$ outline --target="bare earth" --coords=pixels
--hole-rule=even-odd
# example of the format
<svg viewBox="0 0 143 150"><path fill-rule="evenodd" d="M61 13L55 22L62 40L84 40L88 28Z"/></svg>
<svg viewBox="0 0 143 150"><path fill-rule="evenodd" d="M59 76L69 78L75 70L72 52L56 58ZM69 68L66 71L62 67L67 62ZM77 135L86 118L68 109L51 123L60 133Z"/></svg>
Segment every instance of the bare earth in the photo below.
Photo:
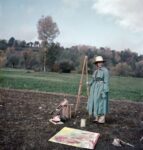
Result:
<svg viewBox="0 0 143 150"><path fill-rule="evenodd" d="M49 142L48 140L59 131L64 127L70 127L80 129L80 118L86 118L87 122L86 126L83 130L100 133L101 135L95 148L97 150L130 150L134 149L139 150L143 149L143 140L140 139L143 137L143 103L139 103L126 101L110 101L110 112L107 117L107 121L105 125L100 125L92 123L93 118L89 119L88 115L86 111L86 104L87 98L82 97L79 110L78 111L77 116L72 118L62 125L53 125L48 121L51 117L50 112L62 101L64 96L61 94L53 94L41 92L25 91L20 90L16 90L0 89L0 150L76 150L81 149L75 147ZM112 142L115 137L119 138L134 145L134 148L128 146L116 147L112 145ZM67 99L72 103L76 103L76 97L67 95Z"/></svg>

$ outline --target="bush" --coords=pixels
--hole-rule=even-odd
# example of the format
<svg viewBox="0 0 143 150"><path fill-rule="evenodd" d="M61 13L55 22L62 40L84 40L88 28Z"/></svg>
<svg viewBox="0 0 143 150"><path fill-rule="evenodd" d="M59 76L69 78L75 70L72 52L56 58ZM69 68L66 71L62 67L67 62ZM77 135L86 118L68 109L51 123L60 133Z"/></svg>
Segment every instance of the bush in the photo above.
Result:
<svg viewBox="0 0 143 150"><path fill-rule="evenodd" d="M135 76L138 77L143 77L143 60L141 61L140 61L136 63Z"/></svg>
<svg viewBox="0 0 143 150"><path fill-rule="evenodd" d="M73 71L74 67L73 63L67 60L65 61L60 62L59 68L60 66L60 71L64 73L70 73L72 69Z"/></svg>
<svg viewBox="0 0 143 150"><path fill-rule="evenodd" d="M59 72L60 71L60 67L59 64L55 63L56 64L53 64L51 71L54 72Z"/></svg>
<svg viewBox="0 0 143 150"><path fill-rule="evenodd" d="M132 70L130 66L126 63L119 63L114 67L112 67L112 75L123 76L130 76L132 74Z"/></svg>
<svg viewBox="0 0 143 150"><path fill-rule="evenodd" d="M8 58L6 66L14 68L18 66L20 59L20 57L14 54L12 56L11 54L9 58L8 56Z"/></svg>

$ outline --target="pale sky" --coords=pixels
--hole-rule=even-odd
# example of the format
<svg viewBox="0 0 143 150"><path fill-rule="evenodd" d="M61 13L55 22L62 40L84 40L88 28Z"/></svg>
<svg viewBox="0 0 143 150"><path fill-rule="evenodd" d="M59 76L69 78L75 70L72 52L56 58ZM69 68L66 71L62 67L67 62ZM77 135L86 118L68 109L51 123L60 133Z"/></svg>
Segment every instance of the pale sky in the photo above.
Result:
<svg viewBox="0 0 143 150"><path fill-rule="evenodd" d="M34 41L38 39L37 28L37 23L41 16L52 16L53 20L57 23L60 31L60 35L55 39L55 42L60 42L62 46L69 47L73 45L89 45L98 47L108 47L112 49L119 50L123 50L129 48L134 52L141 54L143 54L143 0L0 0L0 39L5 39L9 40L10 37L14 37L19 40Z"/></svg>

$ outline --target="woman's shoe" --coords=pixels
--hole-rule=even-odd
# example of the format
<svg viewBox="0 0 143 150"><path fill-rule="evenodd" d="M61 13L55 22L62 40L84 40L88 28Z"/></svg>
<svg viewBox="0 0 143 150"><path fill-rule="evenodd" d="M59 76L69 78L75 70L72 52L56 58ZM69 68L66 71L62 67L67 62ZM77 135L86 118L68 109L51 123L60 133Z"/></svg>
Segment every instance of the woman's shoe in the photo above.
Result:
<svg viewBox="0 0 143 150"><path fill-rule="evenodd" d="M93 119L93 123L98 123L99 117L97 115L94 121Z"/></svg>
<svg viewBox="0 0 143 150"><path fill-rule="evenodd" d="M100 124L104 124L105 122L105 115L101 116L100 116L98 120L99 125Z"/></svg>

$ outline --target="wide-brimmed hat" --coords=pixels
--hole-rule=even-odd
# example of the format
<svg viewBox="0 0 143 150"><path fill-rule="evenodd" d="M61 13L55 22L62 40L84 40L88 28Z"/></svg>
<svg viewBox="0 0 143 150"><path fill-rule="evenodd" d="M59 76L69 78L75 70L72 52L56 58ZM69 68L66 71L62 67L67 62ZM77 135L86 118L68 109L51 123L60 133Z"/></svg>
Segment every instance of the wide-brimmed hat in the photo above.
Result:
<svg viewBox="0 0 143 150"><path fill-rule="evenodd" d="M105 61L102 56L97 56L94 58L94 62L92 63L96 63L94 64L101 62L105 62Z"/></svg>

